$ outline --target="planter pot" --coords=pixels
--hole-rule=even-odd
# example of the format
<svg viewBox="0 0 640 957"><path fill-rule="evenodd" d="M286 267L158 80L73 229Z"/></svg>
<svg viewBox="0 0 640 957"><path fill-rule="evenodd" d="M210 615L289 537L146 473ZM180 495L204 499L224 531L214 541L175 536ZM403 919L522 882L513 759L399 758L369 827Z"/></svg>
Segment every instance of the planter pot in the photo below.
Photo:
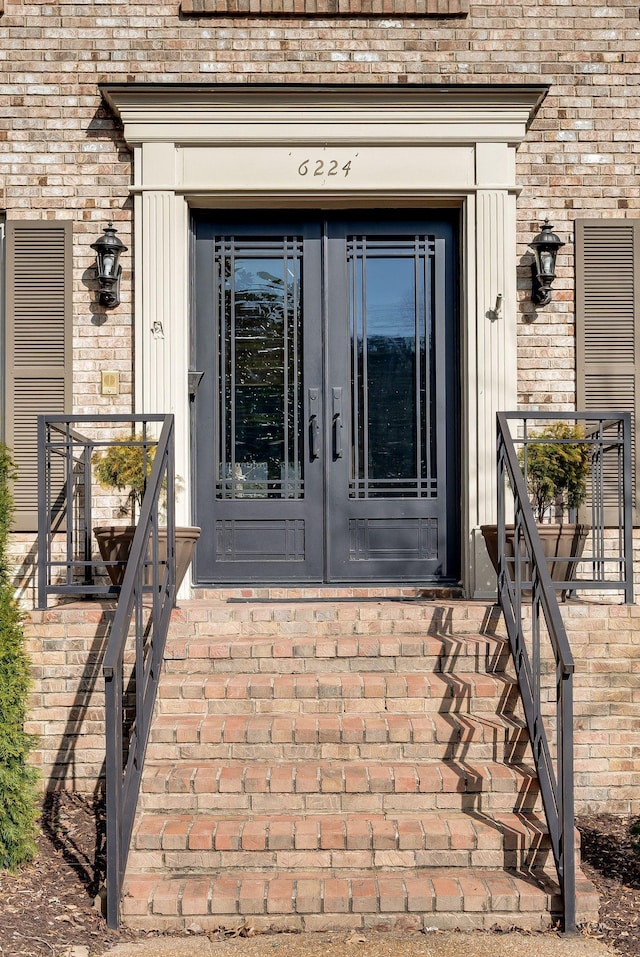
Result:
<svg viewBox="0 0 640 957"><path fill-rule="evenodd" d="M548 566L552 581L573 581L575 577L577 562L567 561L568 558L580 558L583 552L590 525L566 523L561 525L538 525L537 527L542 543L544 554L549 559ZM497 574L498 568L497 525L482 525L481 529L489 556ZM514 540L515 534L513 525L506 525L506 558L514 558Z"/></svg>
<svg viewBox="0 0 640 957"><path fill-rule="evenodd" d="M123 581L136 526L105 526L95 528L94 531L101 557L111 580L114 585L121 586ZM175 527L176 549L176 589L180 587L192 559L197 541L201 531L199 527ZM158 529L159 549L159 556L162 561L166 558L166 527Z"/></svg>

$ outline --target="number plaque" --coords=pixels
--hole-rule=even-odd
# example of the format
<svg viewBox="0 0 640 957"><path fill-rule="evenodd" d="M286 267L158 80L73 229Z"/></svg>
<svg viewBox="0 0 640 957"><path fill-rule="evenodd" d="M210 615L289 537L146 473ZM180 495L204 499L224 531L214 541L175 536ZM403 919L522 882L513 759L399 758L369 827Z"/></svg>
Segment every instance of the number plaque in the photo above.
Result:
<svg viewBox="0 0 640 957"><path fill-rule="evenodd" d="M332 157L320 157L310 154L303 159L297 166L297 175L302 178L307 177L311 179L340 177L338 178L347 178L351 172L353 163L358 154L356 153L350 158L345 160Z"/></svg>

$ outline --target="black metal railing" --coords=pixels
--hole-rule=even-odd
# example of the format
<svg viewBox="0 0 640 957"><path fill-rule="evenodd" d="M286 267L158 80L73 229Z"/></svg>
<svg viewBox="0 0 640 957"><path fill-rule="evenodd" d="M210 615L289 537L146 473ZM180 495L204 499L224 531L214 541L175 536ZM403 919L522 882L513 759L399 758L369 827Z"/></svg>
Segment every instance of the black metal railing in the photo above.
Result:
<svg viewBox="0 0 640 957"><path fill-rule="evenodd" d="M631 481L629 416L593 413L536 413L499 413L497 417L498 499L497 547L498 567L498 597L502 608L515 667L559 881L565 933L576 929L573 767L573 678L575 666L557 599L557 591L617 588L628 602L632 600L631 549ZM590 546L580 562L570 559L562 574L553 582L529 498L530 488L527 484L527 452L532 443L549 441L539 434L550 421L568 421L579 426L579 437L567 438L567 442L587 442L590 450L588 505L593 521ZM507 523L507 509L512 510L513 525ZM608 530L606 517L617 522Z"/></svg>
<svg viewBox="0 0 640 957"><path fill-rule="evenodd" d="M161 433L140 514L104 659L106 743L106 795L107 923L109 927L118 927L120 898L162 661L171 612L175 602L175 527L173 509L167 513L166 561L161 562L158 528L158 513L164 485L174 487L173 417L167 417Z"/></svg>
<svg viewBox="0 0 640 957"><path fill-rule="evenodd" d="M42 415L38 417L38 557L37 605L44 610L51 595L59 598L117 596L120 587L111 582L105 572L105 562L98 557L93 547L94 523L109 523L118 497L117 490L104 488L95 480L92 465L95 456L117 447L138 448L141 458L150 463L158 444L158 432L167 418L162 415L101 415ZM175 490L173 482L166 483L159 506L173 513ZM111 568L120 566L120 579L127 560L111 557L108 563ZM113 434L122 429L124 434Z"/></svg>
<svg viewBox="0 0 640 957"><path fill-rule="evenodd" d="M627 604L633 602L632 537L632 483L630 415L594 412L515 412L501 414L504 430L515 446L519 468L523 473L529 501L537 508L538 527L546 540L548 531L559 524L569 526L569 543L575 547L571 554L559 553L554 536L548 560L553 586L565 596L576 591L620 592ZM549 466L552 481L558 480L558 470L566 467L562 451L582 449L586 464L583 502L577 507L567 508L566 492L540 509L539 469ZM507 525L506 560L512 570L514 562L513 526ZM575 482L575 471L582 468L579 457L573 456L571 479ZM525 554L522 569L524 579L531 577Z"/></svg>
<svg viewBox="0 0 640 957"><path fill-rule="evenodd" d="M39 423L41 446L40 466L41 498L53 515L44 515L44 531L40 529L41 554L47 556L39 599L45 608L47 595L119 594L104 656L106 757L105 764L106 814L106 915L108 927L118 927L120 899L164 649L176 593L175 564L175 518L174 495L175 480L173 415L161 416L111 416L96 420L90 417L42 417ZM91 532L91 459L96 448L127 444L126 438L87 437L72 426L91 423L103 429L124 424L131 425L132 435L129 444L149 453L151 466L121 586L103 585L92 581L98 562L90 557L90 544L84 544ZM67 552L56 560L50 553L59 529ZM66 579L58 584L50 580L55 569ZM152 437L153 426L161 426L158 438ZM62 461L62 470L53 464Z"/></svg>

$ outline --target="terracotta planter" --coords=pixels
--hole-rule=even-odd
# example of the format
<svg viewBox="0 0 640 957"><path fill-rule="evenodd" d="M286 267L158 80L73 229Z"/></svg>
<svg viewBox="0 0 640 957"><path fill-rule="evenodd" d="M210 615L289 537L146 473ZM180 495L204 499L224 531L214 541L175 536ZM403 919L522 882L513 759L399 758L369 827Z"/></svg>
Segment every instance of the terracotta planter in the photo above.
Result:
<svg viewBox="0 0 640 957"><path fill-rule="evenodd" d="M112 583L118 586L122 585L136 526L104 526L93 529L100 553ZM199 527L175 527L176 547L176 589L182 583L192 559L197 541L201 531ZM166 559L166 528L158 528L159 556L161 560Z"/></svg>
<svg viewBox="0 0 640 957"><path fill-rule="evenodd" d="M549 559L548 566L552 581L574 581L577 562L567 561L568 558L580 558L583 552L590 525L566 523L561 525L537 525L545 556ZM498 570L497 525L482 525L481 529L486 545L488 553L497 574ZM514 558L514 525L507 525L505 530L506 534L506 558Z"/></svg>

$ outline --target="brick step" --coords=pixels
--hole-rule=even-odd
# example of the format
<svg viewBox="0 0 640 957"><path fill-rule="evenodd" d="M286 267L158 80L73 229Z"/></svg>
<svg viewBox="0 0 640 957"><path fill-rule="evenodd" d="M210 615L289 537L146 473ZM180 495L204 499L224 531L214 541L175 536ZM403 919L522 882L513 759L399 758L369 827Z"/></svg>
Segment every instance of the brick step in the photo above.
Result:
<svg viewBox="0 0 640 957"><path fill-rule="evenodd" d="M243 604L286 601L290 605L299 602L311 602L319 603L356 599L360 602L393 600L412 601L445 601L449 604L461 600L462 588L455 586L402 585L385 585L381 584L363 585L323 585L286 585L194 587L193 598L200 601L215 602L237 602Z"/></svg>
<svg viewBox="0 0 640 957"><path fill-rule="evenodd" d="M173 871L178 873L215 872L227 868L268 870L277 869L280 873L317 869L329 876L330 872L356 868L393 870L421 867L474 867L522 870L554 868L546 824L539 815L502 814L493 818L450 813L445 816L433 813L408 817L373 815L326 815L238 818L193 815L142 814L135 825L129 860L129 874Z"/></svg>
<svg viewBox="0 0 640 957"><path fill-rule="evenodd" d="M419 671L439 672L494 671L503 669L509 662L508 646L504 640L480 635L400 635L386 634L367 636L339 634L335 636L309 634L298 637L283 637L279 623L272 622L267 636L238 634L220 637L218 622L211 625L212 635L200 634L203 625L198 624L198 635L192 636L186 624L181 627L174 623L166 648L165 663L167 673L196 672L293 672L376 671L404 672Z"/></svg>
<svg viewBox="0 0 640 957"><path fill-rule="evenodd" d="M287 712L262 715L158 715L153 723L148 752L149 759L204 760L209 758L237 760L292 760L298 755L303 759L336 759L340 757L373 760L383 757L391 761L435 759L450 760L472 756L476 760L521 762L528 750L528 735L522 721L514 717L433 713L425 714L328 714L304 715Z"/></svg>
<svg viewBox="0 0 640 957"><path fill-rule="evenodd" d="M348 761L270 763L208 760L204 762L158 763L147 759L139 803L140 809L161 810L169 808L177 813L195 811L265 814L280 814L285 807L289 813L420 813L434 808L455 810L528 811L536 809L538 798L538 781L529 767L488 762L474 764L436 761L431 762L395 763Z"/></svg>
<svg viewBox="0 0 640 957"><path fill-rule="evenodd" d="M126 878L122 911L128 926L146 929L183 931L195 920L205 932L222 927L233 928L249 923L257 930L323 930L407 927L470 930L500 927L547 928L561 908L557 885L545 875L520 875L506 871L442 869L408 869L401 874L346 872L337 877L299 873L294 876L255 871L226 872L222 875L161 877L157 875L136 875ZM578 913L581 920L597 917L597 898L592 885L581 876L578 882Z"/></svg>
<svg viewBox="0 0 640 957"><path fill-rule="evenodd" d="M517 684L508 676L471 673L463 675L449 675L422 673L397 674L373 673L303 674L163 675L159 689L158 710L159 714L266 713L282 710L284 700L289 710L311 713L315 712L382 713L386 711L402 713L420 713L434 710L467 713L506 711L514 707L518 698Z"/></svg>
<svg viewBox="0 0 640 957"><path fill-rule="evenodd" d="M177 634L207 635L216 639L240 635L256 638L262 636L284 640L309 636L371 636L430 635L442 638L466 634L479 634L486 629L487 609L483 604L461 601L445 602L419 599L407 600L384 598L360 601L334 599L319 601L309 598L305 600L285 601L191 600L172 613L172 630Z"/></svg>

